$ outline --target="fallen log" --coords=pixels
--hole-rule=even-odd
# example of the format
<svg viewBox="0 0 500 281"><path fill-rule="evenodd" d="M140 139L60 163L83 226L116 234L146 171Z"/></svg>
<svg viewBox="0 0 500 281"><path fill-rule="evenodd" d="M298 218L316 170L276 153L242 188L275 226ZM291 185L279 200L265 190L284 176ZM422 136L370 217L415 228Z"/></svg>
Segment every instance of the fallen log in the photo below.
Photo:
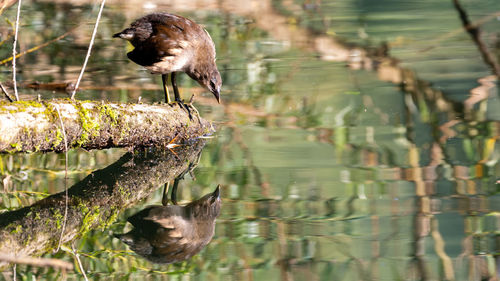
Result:
<svg viewBox="0 0 500 281"><path fill-rule="evenodd" d="M198 113L191 105L186 105L190 112L178 104L131 104L63 99L38 102L34 101L0 102L0 152L22 152L53 151L60 152L65 150L65 139L68 148L101 149L113 147L132 147L165 146L175 138L178 143L213 133L215 129L210 122L201 118Z"/></svg>

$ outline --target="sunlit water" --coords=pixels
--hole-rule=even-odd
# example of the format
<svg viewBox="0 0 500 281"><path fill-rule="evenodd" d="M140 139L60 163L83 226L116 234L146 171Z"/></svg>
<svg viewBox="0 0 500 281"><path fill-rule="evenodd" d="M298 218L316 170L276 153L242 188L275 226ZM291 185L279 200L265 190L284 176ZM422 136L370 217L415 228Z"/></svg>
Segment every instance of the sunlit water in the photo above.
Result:
<svg viewBox="0 0 500 281"><path fill-rule="evenodd" d="M89 279L133 280L146 277L155 280L496 280L500 271L500 172L498 143L500 127L500 104L496 81L489 66L484 63L477 48L463 28L451 1L385 1L251 1L240 5L211 3L192 4L167 2L154 8L182 14L204 24L216 43L219 69L223 78L222 105L216 105L209 93L204 93L185 75L181 76L182 97L187 100L195 92L195 103L204 118L214 121L219 131L205 145L198 166L179 183L178 201L184 204L201 197L221 185L222 206L212 241L199 254L184 262L170 265L152 264L135 253L112 235L132 229L125 219L149 205L161 205L163 187L160 183L148 198L121 212L108 224L86 231L55 254L52 249L39 254L68 261L78 266L70 247L76 248ZM20 41L21 51L41 44L77 26L77 31L60 41L18 59L19 83L75 81L82 64L99 4L30 2L23 1ZM110 38L134 19L151 11L152 3L127 4L112 2L107 5L78 98L127 102L158 102L162 100L161 79L126 59L126 42ZM127 152L121 149L103 151L72 151L68 153L69 180L64 180L65 154L1 155L1 170L4 191L0 199L3 213L19 209L72 186L94 171L111 165ZM331 56L332 46L317 43L324 37L338 39L344 50L355 46L374 51L386 42L391 57L401 60L396 68L408 74L401 82L370 67L356 67ZM482 22L482 39L498 60L500 20L493 15L500 8L495 1L463 1L472 22ZM18 279L31 280L57 279L64 275L59 270L17 266ZM65 93L39 92L22 88L22 99L65 97ZM483 99L470 100L471 90L482 85ZM0 75L2 82L11 79L11 68L5 65ZM13 266L3 266L3 279L12 280ZM3 59L11 54L8 40L0 51ZM66 273L70 279L83 279L79 270ZM3 14L13 22L15 12L12 6ZM8 24L2 24L2 36L11 30Z"/></svg>

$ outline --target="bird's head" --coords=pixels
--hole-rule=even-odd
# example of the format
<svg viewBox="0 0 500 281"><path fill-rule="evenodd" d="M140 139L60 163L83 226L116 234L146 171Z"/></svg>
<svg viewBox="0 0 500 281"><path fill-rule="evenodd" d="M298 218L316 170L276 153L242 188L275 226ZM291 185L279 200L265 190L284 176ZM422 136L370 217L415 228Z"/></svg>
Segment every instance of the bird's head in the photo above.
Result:
<svg viewBox="0 0 500 281"><path fill-rule="evenodd" d="M220 191L220 185L218 185L214 192L207 194L201 198L197 200L192 202L186 206L194 216L196 218L205 221L213 221L220 213L221 204Z"/></svg>
<svg viewBox="0 0 500 281"><path fill-rule="evenodd" d="M151 23L147 22L139 22L134 24L134 26L127 28L120 32L113 35L113 38L120 38L128 41L135 47L139 45L145 40L150 37L153 31L152 28Z"/></svg>
<svg viewBox="0 0 500 281"><path fill-rule="evenodd" d="M222 84L222 79L220 74L216 67L214 67L209 71L207 75L201 75L200 79L197 79L201 86L202 86L208 90L214 95L218 102L219 104L220 102L220 92Z"/></svg>
<svg viewBox="0 0 500 281"><path fill-rule="evenodd" d="M122 31L113 35L113 38L119 38L130 41L134 38L135 33L133 28L127 28Z"/></svg>

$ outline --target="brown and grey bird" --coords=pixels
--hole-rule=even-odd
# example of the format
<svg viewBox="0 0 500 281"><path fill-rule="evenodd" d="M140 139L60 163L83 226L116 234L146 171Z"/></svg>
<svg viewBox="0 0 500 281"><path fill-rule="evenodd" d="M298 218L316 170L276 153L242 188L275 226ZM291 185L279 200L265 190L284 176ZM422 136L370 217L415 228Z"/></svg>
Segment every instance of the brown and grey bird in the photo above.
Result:
<svg viewBox="0 0 500 281"><path fill-rule="evenodd" d="M219 185L215 191L206 195L203 197L184 206L173 205L163 206L151 206L128 218L128 220L134 227L131 231L125 234L114 235L130 247L136 253L150 261L156 263L170 263L179 262L190 258L202 250L211 240L214 234L215 226L215 220L220 212L221 202Z"/></svg>
<svg viewBox="0 0 500 281"><path fill-rule="evenodd" d="M184 17L167 13L153 13L138 19L127 28L112 36L127 40L134 46L133 50L127 54L128 58L139 65L143 66L154 74L161 74L162 78L166 102L170 103L166 81L170 73L176 102L181 102L176 80L176 72L184 72L213 94L220 103L220 92L222 80L216 65L216 53L214 43L208 32L201 26L191 20Z"/></svg>

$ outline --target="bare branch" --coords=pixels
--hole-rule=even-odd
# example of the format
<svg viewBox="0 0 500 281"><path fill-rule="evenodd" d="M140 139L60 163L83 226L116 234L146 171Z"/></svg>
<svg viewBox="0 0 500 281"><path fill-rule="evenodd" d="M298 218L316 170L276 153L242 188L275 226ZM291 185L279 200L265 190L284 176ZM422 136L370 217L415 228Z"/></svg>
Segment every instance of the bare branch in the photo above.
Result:
<svg viewBox="0 0 500 281"><path fill-rule="evenodd" d="M59 109L59 106L56 105L55 107L57 111L61 127L63 138L65 150L65 175L64 179L65 189L65 207L64 214L63 223L61 231L61 234L56 252L60 249L62 243L63 237L63 235L65 231L68 213L68 189L67 185L68 173L68 153L67 138L66 133L62 119L61 113ZM84 273L85 279L87 279L85 275Z"/></svg>
<svg viewBox="0 0 500 281"><path fill-rule="evenodd" d="M24 264L39 267L46 267L59 268L65 270L72 270L74 266L70 263L62 260L48 258L44 258L22 257L17 257L10 255L0 254L0 261L5 262L17 264Z"/></svg>
<svg viewBox="0 0 500 281"><path fill-rule="evenodd" d="M79 255L75 249L74 244L71 245L73 255L74 255L77 261L79 268L82 273L83 276L86 281L88 281L88 279L86 275L85 270L83 267L83 266L79 257Z"/></svg>
<svg viewBox="0 0 500 281"><path fill-rule="evenodd" d="M96 21L91 39L90 43L89 44L88 51L85 60L78 78L74 89L71 95L71 99L74 99L74 97L78 88L84 72L90 56L92 47L94 43L95 35L96 37L97 30L101 16L105 3L106 0L102 0L99 12Z"/></svg>
<svg viewBox="0 0 500 281"><path fill-rule="evenodd" d="M454 5L459 14L461 20L464 28L470 35L477 46L483 58L484 62L490 66L497 77L500 77L500 64L491 53L484 42L481 37L481 31L478 26L471 23L466 12L463 8L458 0L453 0Z"/></svg>
<svg viewBox="0 0 500 281"><path fill-rule="evenodd" d="M16 2L18 1L16 0L5 0L7 1L2 1L2 4L0 8L0 16L6 8L11 6L12 5Z"/></svg>
<svg viewBox="0 0 500 281"><path fill-rule="evenodd" d="M12 99L3 85L3 84L0 83L0 87L2 91L6 97L10 102L13 102L13 99Z"/></svg>
<svg viewBox="0 0 500 281"><path fill-rule="evenodd" d="M19 0L18 3L16 19L15 28L15 32L13 46L13 56L12 54L13 59L12 61L13 77L14 93L15 95L16 101L19 101L18 93L17 89L16 72L16 51L18 35L18 34L20 15L21 0Z"/></svg>
<svg viewBox="0 0 500 281"><path fill-rule="evenodd" d="M20 54L15 55L15 58L18 58L25 55L29 53L31 53L47 46L52 43L62 39L63 38L67 36L77 28L78 27L76 27L59 36L48 41L37 46L31 48L25 51L18 53ZM13 57L9 57L0 61L0 65L6 64L7 63L11 61L13 61Z"/></svg>

